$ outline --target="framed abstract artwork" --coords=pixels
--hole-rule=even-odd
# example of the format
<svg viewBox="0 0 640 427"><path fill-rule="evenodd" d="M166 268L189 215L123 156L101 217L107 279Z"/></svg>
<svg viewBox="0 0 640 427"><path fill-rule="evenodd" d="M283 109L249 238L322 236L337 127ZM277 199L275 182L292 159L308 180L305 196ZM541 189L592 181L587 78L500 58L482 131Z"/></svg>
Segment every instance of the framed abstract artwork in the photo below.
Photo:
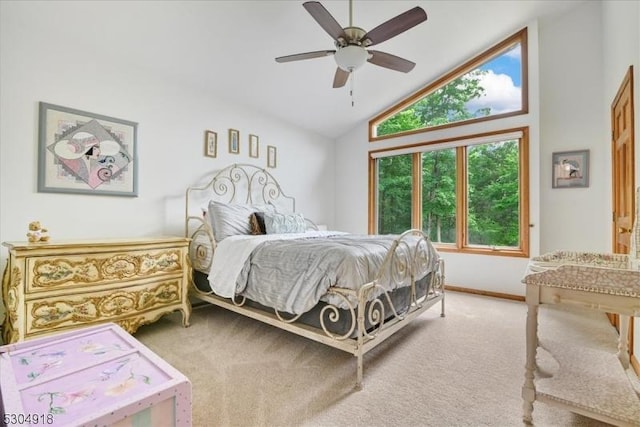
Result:
<svg viewBox="0 0 640 427"><path fill-rule="evenodd" d="M558 152L552 154L552 165L553 169L552 176L552 188L576 188L589 186L589 150Z"/></svg>
<svg viewBox="0 0 640 427"><path fill-rule="evenodd" d="M137 167L137 123L51 104L39 102L39 127L38 192L70 193L138 197Z"/></svg>
<svg viewBox="0 0 640 427"><path fill-rule="evenodd" d="M255 135L251 134L250 136L249 134L249 156L253 158L258 158L259 156L259 139L257 135Z"/></svg>
<svg viewBox="0 0 640 427"><path fill-rule="evenodd" d="M217 155L217 133L206 129L205 134L205 156L215 158Z"/></svg>
<svg viewBox="0 0 640 427"><path fill-rule="evenodd" d="M275 146L267 146L267 167L272 168L276 168L277 164L276 153L277 153L276 148Z"/></svg>
<svg viewBox="0 0 640 427"><path fill-rule="evenodd" d="M235 154L239 154L240 150L239 133L239 131L234 129L229 129L229 153Z"/></svg>

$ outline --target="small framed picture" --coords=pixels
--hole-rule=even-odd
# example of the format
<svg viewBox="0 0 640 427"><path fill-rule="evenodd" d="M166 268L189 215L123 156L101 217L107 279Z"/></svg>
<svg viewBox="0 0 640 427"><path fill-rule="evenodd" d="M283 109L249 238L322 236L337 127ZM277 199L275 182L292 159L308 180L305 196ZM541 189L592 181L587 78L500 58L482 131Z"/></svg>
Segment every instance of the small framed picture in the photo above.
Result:
<svg viewBox="0 0 640 427"><path fill-rule="evenodd" d="M205 152L205 156L215 158L217 155L217 133L206 129L205 134L205 144L204 148Z"/></svg>
<svg viewBox="0 0 640 427"><path fill-rule="evenodd" d="M240 150L239 135L239 131L234 129L229 129L229 152L233 154L239 154Z"/></svg>
<svg viewBox="0 0 640 427"><path fill-rule="evenodd" d="M552 188L576 188L589 186L589 150L558 152L552 154L553 171L552 174Z"/></svg>
<svg viewBox="0 0 640 427"><path fill-rule="evenodd" d="M277 160L276 155L277 154L275 146L267 146L267 167L272 168L276 168L277 164Z"/></svg>
<svg viewBox="0 0 640 427"><path fill-rule="evenodd" d="M253 158L258 158L259 156L259 139L257 135L250 134L249 137L249 156Z"/></svg>

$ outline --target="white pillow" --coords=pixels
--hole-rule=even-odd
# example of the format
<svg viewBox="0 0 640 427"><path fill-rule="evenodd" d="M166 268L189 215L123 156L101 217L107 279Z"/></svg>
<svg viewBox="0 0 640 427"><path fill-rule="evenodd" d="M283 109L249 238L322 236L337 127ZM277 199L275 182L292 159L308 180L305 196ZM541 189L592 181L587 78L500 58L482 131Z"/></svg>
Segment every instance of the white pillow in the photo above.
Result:
<svg viewBox="0 0 640 427"><path fill-rule="evenodd" d="M227 237L234 235L246 235L251 234L250 219L251 215L255 212L274 212L274 207L269 205L251 205L232 203L225 203L214 201L210 201L208 206L209 218L216 242L220 241Z"/></svg>

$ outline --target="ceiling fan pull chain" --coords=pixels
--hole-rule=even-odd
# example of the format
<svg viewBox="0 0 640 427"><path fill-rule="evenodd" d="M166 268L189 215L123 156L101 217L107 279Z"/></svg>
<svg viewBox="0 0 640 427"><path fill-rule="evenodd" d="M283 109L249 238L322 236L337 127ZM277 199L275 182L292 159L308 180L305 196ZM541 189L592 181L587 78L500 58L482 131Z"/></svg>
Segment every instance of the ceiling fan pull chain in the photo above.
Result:
<svg viewBox="0 0 640 427"><path fill-rule="evenodd" d="M350 81L351 88L350 89L351 103L353 108L355 106L354 93L354 87L355 73L351 72Z"/></svg>

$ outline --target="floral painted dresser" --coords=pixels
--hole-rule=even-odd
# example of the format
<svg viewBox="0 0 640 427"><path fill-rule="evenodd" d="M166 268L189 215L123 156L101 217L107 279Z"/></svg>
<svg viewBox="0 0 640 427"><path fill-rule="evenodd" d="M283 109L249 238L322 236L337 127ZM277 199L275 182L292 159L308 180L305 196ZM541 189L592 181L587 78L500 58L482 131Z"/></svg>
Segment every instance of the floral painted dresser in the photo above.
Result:
<svg viewBox="0 0 640 427"><path fill-rule="evenodd" d="M187 293L191 275L188 253L189 239L181 237L150 237L133 239L114 239L75 241L52 241L44 243L3 242L10 252L2 280L2 298L6 312L2 333L3 343L10 343L98 323L115 322L132 334L141 325L155 321L164 314L177 310L183 312L183 325L188 326L191 308Z"/></svg>
<svg viewBox="0 0 640 427"><path fill-rule="evenodd" d="M187 378L113 322L0 347L0 381L2 422L8 425L57 426L111 426L126 427L149 426L191 426L191 383Z"/></svg>

